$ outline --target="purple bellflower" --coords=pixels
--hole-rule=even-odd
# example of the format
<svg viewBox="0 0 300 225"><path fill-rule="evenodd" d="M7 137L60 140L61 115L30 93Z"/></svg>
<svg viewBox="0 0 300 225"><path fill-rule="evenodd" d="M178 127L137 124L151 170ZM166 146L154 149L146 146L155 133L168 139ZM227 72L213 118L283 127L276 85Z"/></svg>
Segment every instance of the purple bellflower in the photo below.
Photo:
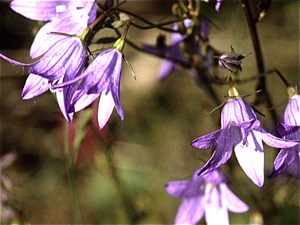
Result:
<svg viewBox="0 0 300 225"><path fill-rule="evenodd" d="M284 117L284 123L278 125L278 131L281 135L285 139L289 140L300 139L300 95L294 95L291 99L285 110ZM291 148L286 148L281 150L275 160L274 165L270 174L268 178L272 178L277 176L293 166L295 167L295 171L292 171L296 178L300 179L300 163L299 165L300 157L300 144L299 144Z"/></svg>
<svg viewBox="0 0 300 225"><path fill-rule="evenodd" d="M73 80L60 84L54 85L53 88L57 88L64 87L82 80L75 92L68 110L69 113L77 112L87 107L101 95L98 110L98 122L100 129L103 129L111 115L114 108L115 107L122 120L124 119L124 113L121 105L120 96L120 81L122 69L122 63L123 57L122 50L124 46L124 42L120 37L115 44L114 48L104 51L96 57L82 74Z"/></svg>
<svg viewBox="0 0 300 225"><path fill-rule="evenodd" d="M260 187L264 184L264 154L262 140L269 146L277 148L288 148L296 146L298 142L278 138L272 135L262 128L261 123L251 106L240 97L236 88L232 87L229 91L229 95L231 98L224 106L221 116L221 129L219 130L196 139L191 144L195 147L201 149L207 149L216 146L214 153L210 159L199 172L200 175L205 174L223 165L231 156L233 147L238 161L240 165L246 174L254 183Z"/></svg>
<svg viewBox="0 0 300 225"><path fill-rule="evenodd" d="M22 96L23 99L29 99L45 92L55 83L59 83L66 82L73 79L80 74L87 59L85 49L82 42L85 35L89 30L87 29L84 33L76 37L71 37L65 36L54 44L38 61L27 64L18 62L5 56L0 53L0 57L11 63L19 66L30 67L29 72L30 74L26 81L23 91ZM69 122L72 121L72 113L67 112L67 105L69 105L73 94L77 85L74 84L57 91L57 95L58 103L64 116Z"/></svg>
<svg viewBox="0 0 300 225"><path fill-rule="evenodd" d="M171 195L178 198L184 198L178 210L175 220L175 224L195 224L200 221L205 213L205 220L208 225L223 224L229 224L229 220L228 211L238 213L242 213L248 211L249 207L234 194L227 186L227 180L224 174L218 170L214 170L204 175L198 176L199 170L198 168L190 180L174 181L167 183L165 187L167 192Z"/></svg>
<svg viewBox="0 0 300 225"><path fill-rule="evenodd" d="M18 13L32 20L45 21L49 21L38 32L34 40L30 50L30 56L33 58L39 57L45 53L58 41L64 38L62 35L50 34L54 32L68 34L72 35L80 33L94 21L96 17L96 2L93 0L80 0L76 1L72 0L55 0L51 1L37 0L13 0L10 5L11 8Z"/></svg>

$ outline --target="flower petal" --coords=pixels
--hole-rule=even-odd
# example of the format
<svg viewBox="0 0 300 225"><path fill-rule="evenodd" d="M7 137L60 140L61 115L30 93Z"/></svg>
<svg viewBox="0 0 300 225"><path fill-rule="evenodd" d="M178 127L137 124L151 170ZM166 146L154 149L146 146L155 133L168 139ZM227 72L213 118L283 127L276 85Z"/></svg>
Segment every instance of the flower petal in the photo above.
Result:
<svg viewBox="0 0 300 225"><path fill-rule="evenodd" d="M214 190L210 190L209 197L206 205L205 206L205 218L207 225L213 225L220 224L229 225L229 220L228 211L222 198L221 197L221 196L217 190L218 189L212 189Z"/></svg>
<svg viewBox="0 0 300 225"><path fill-rule="evenodd" d="M203 196L197 196L199 197L188 198L184 199L181 204L178 210L175 220L175 224L195 224L199 221L200 221L204 214L205 197Z"/></svg>
<svg viewBox="0 0 300 225"><path fill-rule="evenodd" d="M187 180L183 181L173 181L166 184L165 187L166 191L171 195L178 198L186 197L186 191L188 187L191 182L190 180Z"/></svg>
<svg viewBox="0 0 300 225"><path fill-rule="evenodd" d="M43 77L51 80L55 80L59 79L64 76L74 76L74 74L78 74L82 69L86 60L85 55L85 51L79 39L75 37L69 38L71 37L65 37L54 44L37 63L29 69L29 72L39 75Z"/></svg>
<svg viewBox="0 0 300 225"><path fill-rule="evenodd" d="M208 149L213 147L217 144L217 140L219 137L223 132L223 130L220 130L216 131L198 138L192 141L191 144L193 146L200 149Z"/></svg>
<svg viewBox="0 0 300 225"><path fill-rule="evenodd" d="M86 93L90 94L94 94L96 93L100 94L103 91L108 87L110 80L111 82L110 77L113 72L115 68L115 61L119 54L120 53L116 50L114 49L110 49L103 52L96 57L83 73L83 74L79 76L85 76L85 79L82 81L81 86L85 89Z"/></svg>
<svg viewBox="0 0 300 225"><path fill-rule="evenodd" d="M79 87L75 92L71 101L70 105L69 112L77 112L87 107L88 106L98 98L100 94L96 93L97 94L86 94L86 92L82 89L81 89L79 85Z"/></svg>
<svg viewBox="0 0 300 225"><path fill-rule="evenodd" d="M297 137L296 135L294 139L300 138L300 135L298 133L300 129L300 126L295 126L293 125L281 124L282 123L278 124L277 129L280 135L283 136L287 136L284 138L289 139L293 139L291 138L287 138L295 135L292 134L298 135L297 134L299 135Z"/></svg>
<svg viewBox="0 0 300 225"><path fill-rule="evenodd" d="M122 69L122 55L121 53L117 51L116 59L114 59L116 63L114 66L113 70L110 77L111 82L110 83L110 89L115 105L117 111L121 118L121 120L124 120L124 112L121 105L120 96L120 81Z"/></svg>
<svg viewBox="0 0 300 225"><path fill-rule="evenodd" d="M179 64L175 64L175 63L169 60L164 60L161 64L158 74L158 77L159 81L163 81L164 80L174 71L180 68L180 65Z"/></svg>
<svg viewBox="0 0 300 225"><path fill-rule="evenodd" d="M111 92L106 93L106 91L103 91L101 95L99 104L98 109L98 123L101 131L103 129L110 117L115 106L115 105Z"/></svg>
<svg viewBox="0 0 300 225"><path fill-rule="evenodd" d="M300 95L296 94L290 99L289 103L286 108L284 115L284 123L290 125L299 126L300 124Z"/></svg>
<svg viewBox="0 0 300 225"><path fill-rule="evenodd" d="M262 143L257 131L252 131L247 138L247 141L245 145L241 142L237 145L235 147L235 153L238 161L240 165L246 174L256 185L260 187L263 185L264 181L264 155Z"/></svg>
<svg viewBox="0 0 300 225"><path fill-rule="evenodd" d="M62 113L66 119L69 123L73 120L73 116L74 112L69 112L69 110L68 110L70 105L71 99L74 93L77 86L76 84L74 85L70 85L70 86L59 89L56 90L56 94L57 100L58 103ZM60 83L62 83L64 79L65 78L61 78L59 82Z"/></svg>
<svg viewBox="0 0 300 225"><path fill-rule="evenodd" d="M238 213L242 213L248 211L249 207L249 206L239 199L226 185L222 184L221 185L221 189L223 202L226 198L226 205L228 210L232 212Z"/></svg>
<svg viewBox="0 0 300 225"><path fill-rule="evenodd" d="M298 140L290 140L278 138L272 135L266 131L262 128L261 129L261 137L264 142L268 145L275 148L290 148L295 146L300 143L299 142Z"/></svg>
<svg viewBox="0 0 300 225"><path fill-rule="evenodd" d="M34 74L29 74L28 78L26 80L23 90L22 95L22 99L30 99L39 95L49 90L50 86L49 80L47 79Z"/></svg>
<svg viewBox="0 0 300 225"><path fill-rule="evenodd" d="M232 128L228 128L221 130L219 137L214 141L218 143L218 144L212 156L209 160L202 168L199 173L199 174L203 175L212 171L216 169L225 163L230 157L232 153L232 149L235 142L235 138L236 136L240 136L237 129L234 127L230 127Z"/></svg>
<svg viewBox="0 0 300 225"><path fill-rule="evenodd" d="M268 177L269 178L273 178L284 172L295 160L296 157L299 157L297 149L293 148L289 149L281 149L275 160L273 168Z"/></svg>
<svg viewBox="0 0 300 225"><path fill-rule="evenodd" d="M183 181L176 181L170 182L164 187L166 187L166 191L171 195L175 197L181 198L182 197L188 198L191 197L195 197L199 195L203 195L204 193L205 180L204 176L198 176L198 169L194 174L192 179L191 180Z"/></svg>
<svg viewBox="0 0 300 225"><path fill-rule="evenodd" d="M34 58L38 57L47 52L51 46L52 46L58 41L66 37L65 36L56 34L51 34L51 32L56 32L68 34L70 35L79 34L83 31L83 29L87 27L87 18L83 17L80 17L84 11L82 10L77 10L77 11L67 14L60 18L56 18L52 21L44 25L39 31L35 37L30 50L30 57Z"/></svg>
<svg viewBox="0 0 300 225"><path fill-rule="evenodd" d="M53 18L57 16L60 11L58 7L62 8L64 5L66 9L70 8L79 7L83 7L82 1L62 0L47 1L35 0L15 0L10 3L10 7L16 12L28 18L33 20L46 21L52 20Z"/></svg>

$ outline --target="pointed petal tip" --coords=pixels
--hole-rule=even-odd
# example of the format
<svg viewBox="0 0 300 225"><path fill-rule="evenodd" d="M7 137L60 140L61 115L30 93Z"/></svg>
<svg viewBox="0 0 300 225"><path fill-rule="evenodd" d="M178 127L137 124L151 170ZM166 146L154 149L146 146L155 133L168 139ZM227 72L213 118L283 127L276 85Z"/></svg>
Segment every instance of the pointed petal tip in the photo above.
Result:
<svg viewBox="0 0 300 225"><path fill-rule="evenodd" d="M268 176L268 179L271 179L279 175L277 172L273 171L272 170Z"/></svg>

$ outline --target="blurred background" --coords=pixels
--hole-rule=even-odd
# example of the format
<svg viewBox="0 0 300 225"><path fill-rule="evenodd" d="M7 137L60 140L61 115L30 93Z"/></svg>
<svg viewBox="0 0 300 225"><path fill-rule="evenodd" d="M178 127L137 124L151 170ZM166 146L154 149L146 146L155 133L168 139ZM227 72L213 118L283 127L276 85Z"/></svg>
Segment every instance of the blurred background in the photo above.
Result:
<svg viewBox="0 0 300 225"><path fill-rule="evenodd" d="M94 130L93 125L88 127L85 140L79 154L75 176L84 224L123 224L130 223L126 202L129 198L138 216L136 220L136 224L172 224L181 201L170 196L164 189L165 183L175 180L190 179L194 171L205 164L212 154L212 150L200 150L191 146L190 142L196 138L220 128L220 109L206 117L209 112L217 106L206 92L197 85L187 70L183 69L177 71L160 84L157 79L157 73L162 60L154 56L139 52L126 44L124 54L134 69L138 79L134 79L128 66L124 62L121 83L121 100L126 119L122 122L115 110L106 128L100 132ZM19 184L9 190L14 199L13 205L19 213L22 222L32 224L62 224L73 223L73 211L66 172L63 148L63 117L58 107L55 96L49 91L31 100L22 100L21 95L23 86L28 75L28 69L12 65L0 59L1 87L1 155L10 152L16 152L18 157L12 165L1 172L15 180ZM257 187L244 173L233 154L229 161L220 168L229 178L229 188L250 207L248 212L241 214L229 214L231 224L299 224L299 182L283 175L268 181L267 177L279 150L265 146L265 185L261 188ZM283 73L292 86L299 82L299 1L277 1L273 0L265 18L257 24L266 70L277 68ZM229 52L231 44L237 53L253 53L243 60L241 80L257 75L257 71L253 49L245 18L239 1L224 1L219 12L214 11L214 2L203 4L203 14L213 21L215 25L211 25L210 44L221 51ZM29 49L39 24L23 17L9 9L9 1L0 1L0 52L13 59L25 63L34 62L29 56ZM121 7L157 23L171 19L171 7L174 1L129 1ZM170 34L154 29L145 31L130 27L127 37L139 46L156 43L156 37L160 34L166 34L168 44ZM276 74L267 75L268 90L275 106L288 98L286 88ZM265 105L257 105L258 110L266 116L259 116L265 129L274 134L276 125L270 119L270 114ZM237 84L240 94L245 94L255 91L257 81ZM228 86L214 84L215 89L221 100L227 93ZM286 103L275 108L280 123ZM76 128L76 120L70 126L70 136L74 135ZM89 108L97 112L98 100ZM218 73L218 77L226 77L227 71ZM251 104L256 96L245 99ZM92 121L96 122L96 112ZM206 223L203 218L199 224ZM102 36L109 35L103 31Z"/></svg>

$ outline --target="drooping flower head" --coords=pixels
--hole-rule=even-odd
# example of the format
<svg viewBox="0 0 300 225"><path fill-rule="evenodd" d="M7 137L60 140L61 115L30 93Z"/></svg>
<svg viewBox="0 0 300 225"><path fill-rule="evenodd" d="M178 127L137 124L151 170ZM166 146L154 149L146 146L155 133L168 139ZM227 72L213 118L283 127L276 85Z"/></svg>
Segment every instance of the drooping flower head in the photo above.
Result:
<svg viewBox="0 0 300 225"><path fill-rule="evenodd" d="M70 106L68 108L68 112L71 113L77 112L85 108L101 95L98 111L98 121L100 129L103 129L111 115L114 108L115 107L122 120L124 119L124 113L121 105L120 96L120 81L122 69L122 64L123 56L122 52L124 45L124 40L120 37L116 42L113 48L104 51L96 57L82 74L73 80L60 84L52 86L56 88L64 87L82 80L75 92L72 98Z"/></svg>
<svg viewBox="0 0 300 225"><path fill-rule="evenodd" d="M291 98L285 110L284 115L284 123L278 125L278 131L283 138L289 140L293 140L300 139L300 95L296 94L291 97ZM281 149L281 150L275 160L274 165L270 174L269 178L275 177L284 172L289 168L290 168L294 165L294 171L290 172L295 175L296 178L300 179L300 163L299 165L300 157L300 144L297 145L291 148Z"/></svg>
<svg viewBox="0 0 300 225"><path fill-rule="evenodd" d="M76 1L72 0L55 0L51 1L37 0L15 0L10 3L10 7L16 12L30 19L40 21L49 21L39 31L36 35L30 50L30 57L35 58L41 56L55 43L64 37L50 33L56 32L68 34L72 35L80 33L96 19L96 2L93 0L80 0Z"/></svg>
<svg viewBox="0 0 300 225"><path fill-rule="evenodd" d="M171 195L178 198L184 198L178 210L175 220L175 224L195 224L201 220L204 215L208 225L223 224L229 224L229 220L228 211L238 213L242 213L247 211L249 207L234 194L227 186L227 180L224 174L218 170L214 170L204 175L198 176L200 169L197 169L191 180L174 181L167 183L165 187L167 192Z"/></svg>
<svg viewBox="0 0 300 225"><path fill-rule="evenodd" d="M236 156L240 165L246 174L254 183L260 187L264 184L264 154L262 140L269 146L277 148L287 148L295 146L298 142L295 142L278 138L272 135L262 128L261 123L251 106L241 98L240 98L236 88L232 87L229 91L229 96L231 97L228 102L224 106L221 116L221 129L209 134L196 139L191 144L195 147L201 149L207 149L216 146L216 148L211 158L202 168L199 173L201 175L205 174L223 165L230 157L232 153L232 149L234 148Z"/></svg>
<svg viewBox="0 0 300 225"><path fill-rule="evenodd" d="M66 82L73 79L80 74L87 59L86 55L86 51L83 45L84 37L89 33L89 27L80 35L71 37L60 35L62 38L55 42L39 60L35 62L27 64L18 62L7 57L0 53L0 57L15 65L21 66L30 67L29 72L30 74L25 84L22 95L22 99L29 99L47 91L53 83L59 83ZM66 104L68 106L74 91L74 85L63 88L57 92L57 96L59 105L63 114L69 122L72 120L72 114L69 114L66 110Z"/></svg>

